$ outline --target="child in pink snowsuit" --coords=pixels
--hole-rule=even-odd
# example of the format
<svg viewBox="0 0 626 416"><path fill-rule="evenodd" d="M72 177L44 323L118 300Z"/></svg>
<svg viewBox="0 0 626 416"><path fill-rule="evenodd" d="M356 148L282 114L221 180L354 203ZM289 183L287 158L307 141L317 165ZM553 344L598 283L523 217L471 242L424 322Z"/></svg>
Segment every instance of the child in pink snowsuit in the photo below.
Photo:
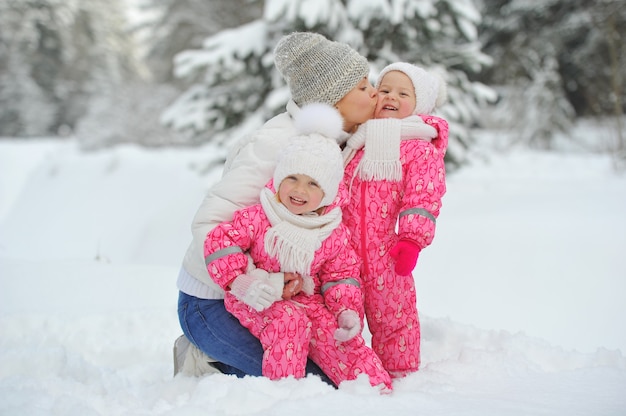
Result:
<svg viewBox="0 0 626 416"><path fill-rule="evenodd" d="M343 381L356 379L359 374L367 374L371 385L383 392L392 391L391 379L377 355L366 344L361 334L363 315L363 296L360 286L358 259L351 246L347 229L341 222L342 214L339 202L345 202L345 187L341 198L338 189L343 177L343 162L339 147L332 137L340 132L343 122L338 112L328 106L313 105L303 108L296 121L302 135L293 138L281 154L272 180L261 192L261 203L235 212L232 221L222 223L208 233L205 243L205 261L210 275L225 291L225 307L260 340L264 350L262 373L271 380L291 376L304 378L307 357L311 358L337 386ZM288 300L282 299L284 279L286 273L298 273L303 279L302 290ZM252 258L255 268L248 268L248 256ZM319 134L321 128L327 136Z"/></svg>
<svg viewBox="0 0 626 416"><path fill-rule="evenodd" d="M445 101L445 85L441 79L411 64L395 63L384 68L378 79L377 86L379 97L374 120L370 120L350 138L344 151L345 179L351 197L344 208L344 222L350 230L354 247L362 259L361 276L365 298L365 311L372 338L372 347L392 377L401 377L418 370L420 362L420 327L416 302L415 283L411 274L421 250L430 244L434 237L436 220L440 211L442 198L446 190L444 157L448 139L448 125L446 121L428 114ZM404 131L400 119L408 116L424 122L421 127L414 128L413 133Z"/></svg>

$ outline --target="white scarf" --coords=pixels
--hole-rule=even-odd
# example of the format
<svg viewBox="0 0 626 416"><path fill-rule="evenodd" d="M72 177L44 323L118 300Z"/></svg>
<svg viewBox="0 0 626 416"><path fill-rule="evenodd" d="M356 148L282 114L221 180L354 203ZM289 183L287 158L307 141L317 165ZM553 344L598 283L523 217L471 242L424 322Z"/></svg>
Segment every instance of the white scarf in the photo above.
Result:
<svg viewBox="0 0 626 416"><path fill-rule="evenodd" d="M412 116L405 119L376 119L366 124L365 134L357 132L350 137L343 152L345 167L359 150L365 146L364 154L355 172L359 174L362 179L367 181L376 180L400 181L402 177L402 165L400 159L400 142L404 140L412 140L416 139L430 141L438 135L435 128L427 124L418 116Z"/></svg>
<svg viewBox="0 0 626 416"><path fill-rule="evenodd" d="M314 254L321 246L322 242L338 227L342 218L340 207L336 207L326 214L320 215L313 213L309 215L295 215L276 199L275 194L268 188L264 188L260 197L261 204L272 226L268 230L264 238L265 249L268 254L278 259L281 265L281 272L296 272L302 275L310 275Z"/></svg>

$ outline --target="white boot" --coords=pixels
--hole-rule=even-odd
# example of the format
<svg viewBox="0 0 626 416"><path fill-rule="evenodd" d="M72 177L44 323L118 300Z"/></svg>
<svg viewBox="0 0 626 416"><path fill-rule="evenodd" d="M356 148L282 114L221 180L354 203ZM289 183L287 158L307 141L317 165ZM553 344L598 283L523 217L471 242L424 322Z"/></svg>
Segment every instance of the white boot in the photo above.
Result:
<svg viewBox="0 0 626 416"><path fill-rule="evenodd" d="M174 376L179 373L189 376L200 376L215 373L221 373L221 371L212 364L218 361L206 355L193 344L183 335L182 335L176 339L173 349L174 367Z"/></svg>

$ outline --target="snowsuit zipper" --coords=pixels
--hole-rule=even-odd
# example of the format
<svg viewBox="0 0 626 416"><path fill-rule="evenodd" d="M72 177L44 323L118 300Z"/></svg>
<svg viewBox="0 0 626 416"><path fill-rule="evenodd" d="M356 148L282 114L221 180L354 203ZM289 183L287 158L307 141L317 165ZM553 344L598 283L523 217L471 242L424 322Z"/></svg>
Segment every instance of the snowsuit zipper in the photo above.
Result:
<svg viewBox="0 0 626 416"><path fill-rule="evenodd" d="M366 207L367 206L365 202L366 196L367 183L363 181L360 185L360 201L359 208L360 212L361 244L361 249L359 255L363 262L363 275L366 276L370 274L369 266L367 248L367 237L366 222L367 218Z"/></svg>

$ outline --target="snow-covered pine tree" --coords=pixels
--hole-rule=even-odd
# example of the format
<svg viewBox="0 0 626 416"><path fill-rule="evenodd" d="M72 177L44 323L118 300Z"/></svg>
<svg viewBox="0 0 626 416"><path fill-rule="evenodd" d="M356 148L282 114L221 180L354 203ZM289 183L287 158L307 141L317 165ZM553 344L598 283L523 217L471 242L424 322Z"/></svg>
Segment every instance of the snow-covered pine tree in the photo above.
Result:
<svg viewBox="0 0 626 416"><path fill-rule="evenodd" d="M201 48L204 39L225 29L239 26L262 17L262 0L137 0L142 18L137 23L136 29L146 33L145 40L147 52L146 61L156 82L175 83L176 79L173 72L174 58L176 54L185 50Z"/></svg>
<svg viewBox="0 0 626 416"><path fill-rule="evenodd" d="M59 0L0 1L0 50L2 70L0 74L0 134L15 136L54 135L63 130L71 130L87 109L89 98L136 74L137 68L131 43L125 31L123 12L119 0L65 1Z"/></svg>
<svg viewBox="0 0 626 416"><path fill-rule="evenodd" d="M545 0L539 3L516 0L482 0L483 21L481 32L485 51L493 57L496 64L481 75L481 80L491 85L501 85L502 99L496 112L492 113L494 125L518 131L520 142L548 149L554 146L555 133L569 131L576 115L621 115L624 95L623 83L617 82L626 78L626 56L624 42L615 41L626 36L626 10L620 0Z"/></svg>
<svg viewBox="0 0 626 416"><path fill-rule="evenodd" d="M222 140L232 138L237 128L243 128L242 134L259 126L263 121L273 115L266 111L268 105L268 97L274 86L272 82L272 46L268 40L268 31L264 21L258 20L234 29L225 30L207 39L201 50L186 50L177 55L175 59L175 76L189 80L191 85L178 99L163 112L161 119L164 124L186 134L190 142L199 144L211 141L220 144Z"/></svg>
<svg viewBox="0 0 626 416"><path fill-rule="evenodd" d="M266 119L283 109L288 97L282 80L273 66L272 51L280 36L295 31L316 31L332 39L348 43L367 57L372 63L374 76L383 65L396 60L408 61L433 69L438 68L448 83L449 103L442 110L442 115L452 124L449 163L460 164L471 141L470 128L477 123L478 107L496 97L491 90L481 84L470 82L466 73L479 70L490 62L489 58L480 52L476 27L480 22L480 16L473 4L473 0L266 0L263 18L249 24L222 32L206 40L202 49L186 51L176 57L176 75L195 81L188 89L163 115L164 122L177 129L186 131L200 140L221 142L234 137L233 127L244 124L238 133L247 132L257 127Z"/></svg>
<svg viewBox="0 0 626 416"><path fill-rule="evenodd" d="M49 52L42 55L53 61L58 59L58 43L55 34L45 31L43 27L34 24L35 20L48 20L52 11L43 3L39 9L32 9L27 3L2 1L0 7L0 136L32 136L49 132L50 127L55 123L57 113L54 96L35 80L31 74L33 56L38 53L38 49L45 47ZM38 46L38 39L49 38L47 45ZM43 33L38 36L40 29ZM53 62L52 67L56 67Z"/></svg>
<svg viewBox="0 0 626 416"><path fill-rule="evenodd" d="M473 142L472 130L479 122L480 108L495 100L496 93L481 83L470 81L469 75L477 73L491 64L491 58L481 51L477 28L482 19L474 0L411 0L363 1L352 0L347 2L350 19L358 30L362 31L365 44L365 51L376 72L392 61L407 61L441 73L448 86L448 103L439 112L450 124L450 141L447 156L447 164L460 164L465 158L466 152Z"/></svg>
<svg viewBox="0 0 626 416"><path fill-rule="evenodd" d="M173 55L186 49L200 47L204 38L226 27L235 26L261 16L260 0L217 0L208 2L203 0L135 0L129 6L128 12L132 17L131 31L139 44L147 68L148 76L129 80L104 91L92 100L87 113L77 125L76 133L84 150L130 142L146 146L190 145L189 138L183 134L165 127L160 121L160 113L183 91L172 76Z"/></svg>
<svg viewBox="0 0 626 416"><path fill-rule="evenodd" d="M560 41L545 35L557 24L553 11L561 0L548 0L538 4L534 4L512 0L483 0L485 14L481 31L486 50L492 55L496 64L485 73L491 85L499 85L500 99L498 109L485 117L488 127L502 128L515 133L516 142L542 148L551 148L554 134L559 131L566 131L570 128L574 113L568 101L564 99L564 93L560 81L558 54L560 47L554 43Z"/></svg>

